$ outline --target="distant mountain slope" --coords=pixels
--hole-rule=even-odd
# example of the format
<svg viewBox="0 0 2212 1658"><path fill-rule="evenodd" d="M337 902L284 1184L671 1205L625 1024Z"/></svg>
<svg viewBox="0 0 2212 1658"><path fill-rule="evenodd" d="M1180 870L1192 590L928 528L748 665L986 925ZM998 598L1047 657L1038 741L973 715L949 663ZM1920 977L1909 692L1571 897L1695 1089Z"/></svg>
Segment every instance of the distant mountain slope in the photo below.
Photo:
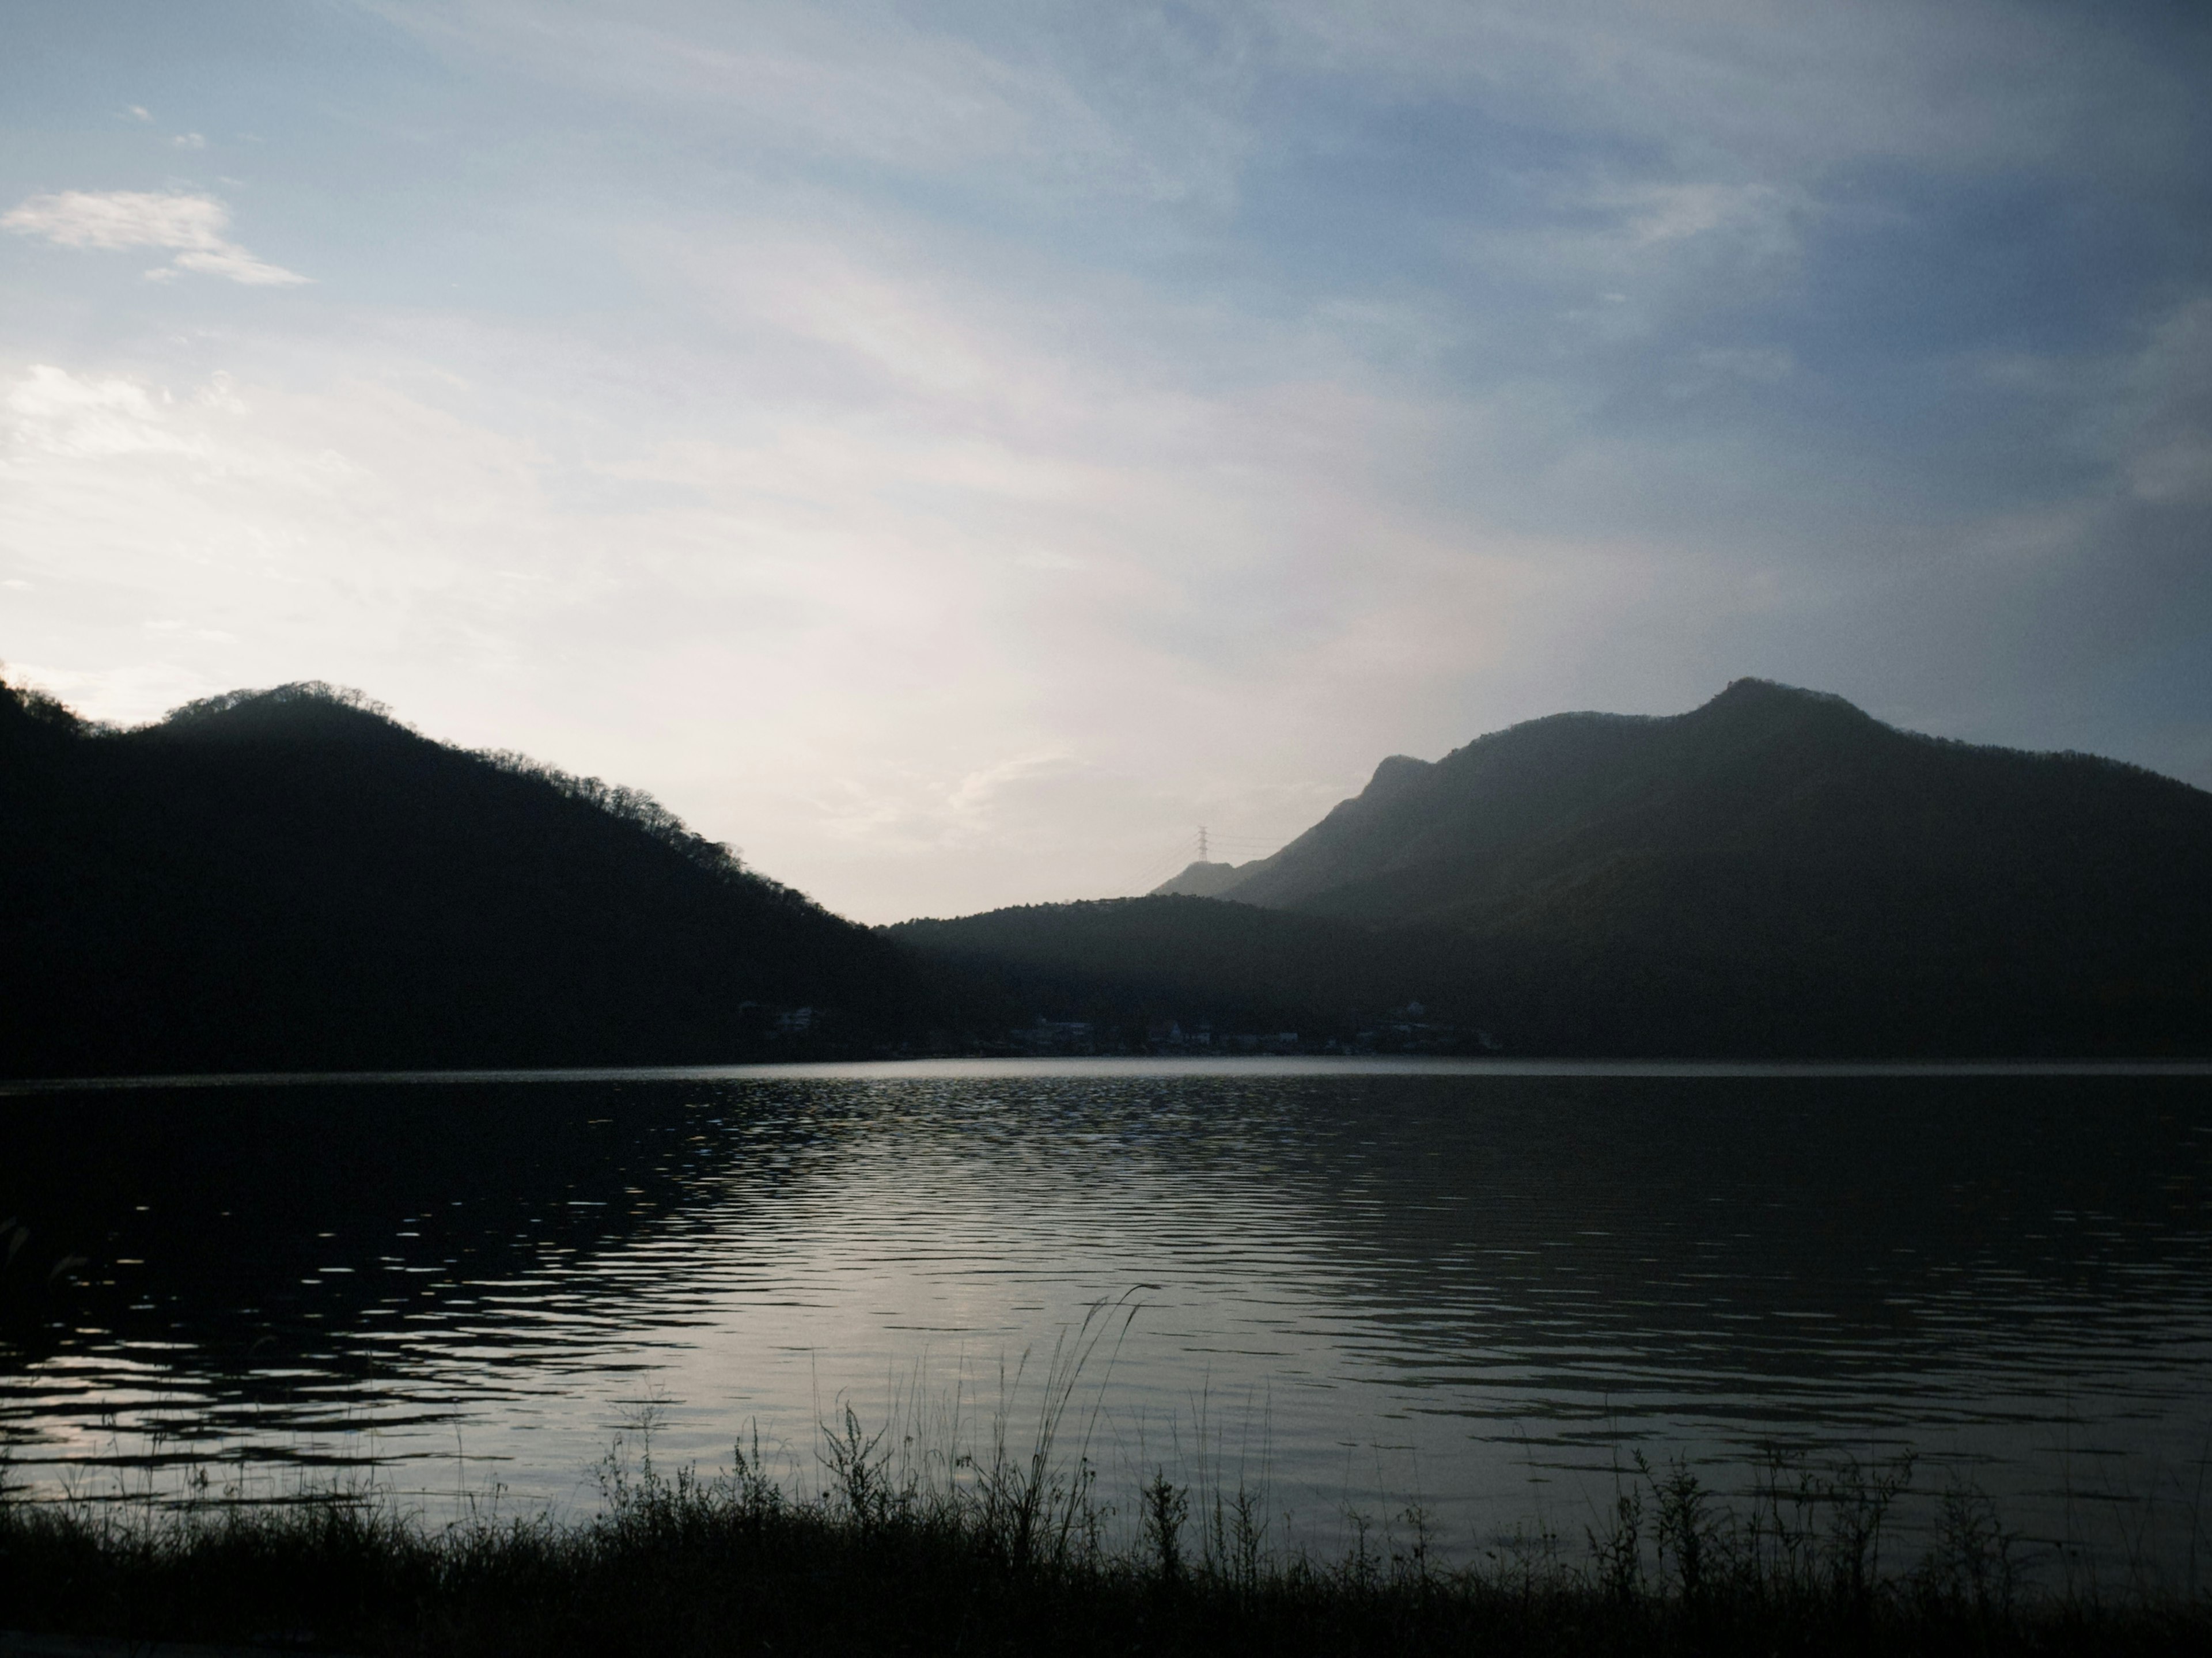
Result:
<svg viewBox="0 0 2212 1658"><path fill-rule="evenodd" d="M1182 896L1205 897L1219 896L1242 879L1245 870L1238 865L1200 860L1194 862L1146 896Z"/></svg>
<svg viewBox="0 0 2212 1658"><path fill-rule="evenodd" d="M1546 1047L1751 1052L2100 1051L2212 1048L2212 794L2137 768L2080 755L2036 755L1936 740L1888 728L1839 698L1745 679L1679 717L1558 714L1484 737L1431 765L1398 756L1382 762L1368 788L1271 858L1239 867L1222 897L1360 922L1445 928L1483 944L1525 1037Z"/></svg>
<svg viewBox="0 0 2212 1658"><path fill-rule="evenodd" d="M1463 944L1448 937L1282 912L1180 894L1012 908L954 920L910 920L884 931L927 963L944 1021L963 1032L999 1034L1041 1017L1092 1021L1134 1043L1161 1023L1206 1021L1224 1032L1297 1033L1312 1041L1350 1036L1395 1005L1439 994L1468 977Z"/></svg>
<svg viewBox="0 0 2212 1658"><path fill-rule="evenodd" d="M776 1006L830 1005L855 1030L886 1015L908 990L905 964L884 941L753 873L640 794L429 741L353 695L300 684L192 704L151 726L120 732L86 726L43 698L0 689L0 893L8 937L0 963L0 1070L11 1074L715 1060L764 1050Z"/></svg>

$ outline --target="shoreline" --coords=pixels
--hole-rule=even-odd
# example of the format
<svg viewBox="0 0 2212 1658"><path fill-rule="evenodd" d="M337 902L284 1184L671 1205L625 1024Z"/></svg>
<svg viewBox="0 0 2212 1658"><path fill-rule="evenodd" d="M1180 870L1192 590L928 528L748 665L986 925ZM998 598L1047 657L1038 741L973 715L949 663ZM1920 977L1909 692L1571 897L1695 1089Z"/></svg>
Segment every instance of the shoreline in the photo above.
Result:
<svg viewBox="0 0 2212 1658"><path fill-rule="evenodd" d="M538 1083L699 1082L820 1078L824 1080L987 1079L1040 1077L1388 1076L1759 1079L2002 1078L2212 1078L2212 1058L1868 1060L1485 1058L1322 1054L1293 1056L927 1057L637 1066L470 1067L444 1069L255 1072L0 1078L0 1096L131 1090Z"/></svg>
<svg viewBox="0 0 2212 1658"><path fill-rule="evenodd" d="M793 1499L739 1451L734 1474L665 1473L613 1453L601 1468L599 1512L574 1521L478 1511L447 1525L335 1489L276 1505L216 1498L169 1509L0 1498L0 1653L92 1655L195 1644L203 1658L253 1650L484 1658L571 1651L652 1654L657 1658L752 1651L876 1653L1448 1653L2194 1654L2212 1643L2212 1599L2203 1592L2027 1588L2016 1579L2010 1537L1985 1499L1959 1492L1929 1552L1904 1566L1883 1552L1889 1505L1901 1483L1874 1469L1816 1485L1776 1485L1742 1507L1720 1500L1682 1465L1640 1466L1613 1509L1578 1543L1537 1533L1463 1567L1437 1565L1418 1507L1334 1560L1271 1552L1247 1494L1179 1488L1160 1475L1140 1495L1133 1538L1109 1543L1083 1465L1003 1456L963 1485L893 1485L881 1452L851 1421L825 1435L823 1491Z"/></svg>

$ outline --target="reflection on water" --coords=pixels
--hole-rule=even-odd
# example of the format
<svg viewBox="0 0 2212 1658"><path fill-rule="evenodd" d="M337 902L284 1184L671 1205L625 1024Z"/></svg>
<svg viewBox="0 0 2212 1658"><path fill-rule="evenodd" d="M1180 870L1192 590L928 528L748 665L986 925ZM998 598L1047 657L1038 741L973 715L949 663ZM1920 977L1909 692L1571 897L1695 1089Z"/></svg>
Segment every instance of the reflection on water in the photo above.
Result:
<svg viewBox="0 0 2212 1658"><path fill-rule="evenodd" d="M1090 1375L1108 1484L1212 1449L1231 1478L1263 1479L1295 1535L1326 1543L1346 1506L1379 1514L1417 1497L1463 1540L1531 1520L1577 1537L1626 1450L1738 1459L1773 1443L1824 1458L1919 1450L1923 1490L1971 1477L2036 1536L2091 1541L2114 1503L2190 1513L2212 1418L2212 1081L2203 1077L1347 1074L1293 1068L1164 1076L1038 1066L968 1077L936 1072L78 1092L1 1099L0 1212L28 1230L0 1282L0 1422L20 1477L103 1491L212 1470L213 1484L276 1492L296 1469L373 1465L392 1489L441 1497L497 1484L529 1501L568 1502L613 1435L651 1401L662 1455L720 1464L746 1422L808 1475L814 1423L847 1400L873 1420L915 1388L996 1407L1003 1364L1030 1388L1054 1339L1093 1303L1127 1297L1140 1310Z"/></svg>

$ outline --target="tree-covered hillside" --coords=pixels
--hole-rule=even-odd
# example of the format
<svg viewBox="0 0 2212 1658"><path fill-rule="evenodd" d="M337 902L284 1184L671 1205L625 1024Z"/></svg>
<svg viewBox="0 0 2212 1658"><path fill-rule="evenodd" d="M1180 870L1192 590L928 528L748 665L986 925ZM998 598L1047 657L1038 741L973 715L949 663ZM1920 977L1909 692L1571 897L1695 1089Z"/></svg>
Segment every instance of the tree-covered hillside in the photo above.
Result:
<svg viewBox="0 0 2212 1658"><path fill-rule="evenodd" d="M902 955L884 940L744 868L645 797L501 756L465 752L427 739L359 698L312 683L210 699L146 727L118 732L87 725L49 701L15 689L0 695L0 887L9 946L0 957L0 1069L16 1074L715 1061L861 1041L901 1014L912 987ZM791 1011L830 1009L830 1021L793 1032Z"/></svg>
<svg viewBox="0 0 2212 1658"><path fill-rule="evenodd" d="M1433 1001L1442 1019L1446 1000L1472 977L1464 942L1441 932L1371 926L1181 895L1012 908L952 920L913 920L885 930L926 963L937 1021L959 1044L972 1045L1042 1017L1093 1023L1099 1048L1159 1046L1163 1026L1208 1027L1214 1038L1297 1033L1304 1047L1352 1042L1408 1002Z"/></svg>
<svg viewBox="0 0 2212 1658"><path fill-rule="evenodd" d="M1883 726L1840 699L1747 679L1680 717L1560 714L1486 736L1432 764L1397 756L1382 762L1368 788L1273 856L1207 879L1224 899L1366 925L1449 932L1468 945L1452 999L1476 1003L1524 1051L1711 1054L2112 1054L2212 1051L2212 796L2171 779L2089 756L2031 754L1932 739Z"/></svg>
<svg viewBox="0 0 2212 1658"><path fill-rule="evenodd" d="M1202 876L1226 894L1037 906L869 932L755 874L637 793L430 741L357 698L313 684L214 698L131 732L94 727L21 690L0 695L0 1073L44 1074L697 1062L888 1051L1004 1051L1041 1018L1088 1025L1099 1048L1145 1048L1164 1027L1431 1051L1728 1056L2080 1055L2212 1052L2212 795L2098 759L1972 748L1893 731L1837 699L1741 681L1704 708L1669 719L1560 715L1486 737L1435 763L1387 760L1368 789L1269 860Z"/></svg>

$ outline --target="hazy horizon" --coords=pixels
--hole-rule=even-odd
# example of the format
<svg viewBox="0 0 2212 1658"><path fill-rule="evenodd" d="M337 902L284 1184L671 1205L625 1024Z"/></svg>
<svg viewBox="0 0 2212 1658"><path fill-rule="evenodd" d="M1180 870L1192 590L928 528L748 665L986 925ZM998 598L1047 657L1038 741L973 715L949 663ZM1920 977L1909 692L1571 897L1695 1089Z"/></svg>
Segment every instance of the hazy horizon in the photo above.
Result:
<svg viewBox="0 0 2212 1658"><path fill-rule="evenodd" d="M353 3L84 6L17 5L0 91L0 664L92 716L135 723L203 695L311 678L358 688L426 733L641 786L764 872L867 922L1143 890L1179 868L1200 823L1229 861L1273 851L1401 751L1431 760L1486 732L1560 710L1680 714L1747 674L1838 694L1893 725L1984 743L2098 752L2212 786L2212 15L2166 6L1872 5L1800 18L1759 4L1075 7Z"/></svg>

